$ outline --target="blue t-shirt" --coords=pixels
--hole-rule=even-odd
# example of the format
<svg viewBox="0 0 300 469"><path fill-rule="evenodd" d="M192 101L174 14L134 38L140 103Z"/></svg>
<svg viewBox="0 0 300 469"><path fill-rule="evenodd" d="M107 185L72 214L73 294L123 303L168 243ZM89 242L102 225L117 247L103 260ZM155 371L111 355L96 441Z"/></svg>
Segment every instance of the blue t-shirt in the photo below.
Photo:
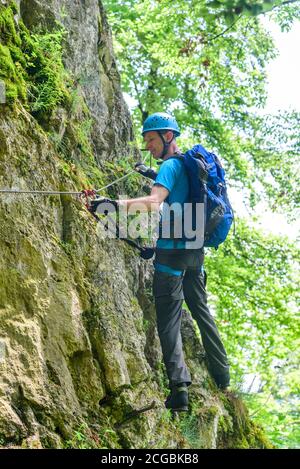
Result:
<svg viewBox="0 0 300 469"><path fill-rule="evenodd" d="M164 203L162 215L162 222L164 222L164 217L168 216L168 209L167 204L172 205L175 209L175 218L176 216L176 204L178 211L178 216L180 220L180 225L182 218L183 204L188 201L189 191L189 183L183 161L176 158L169 158L162 163L158 174L156 178L155 183L163 186L169 191L169 195ZM185 249L185 241L176 241L176 245L173 239L163 239L159 238L157 242L157 247L161 249Z"/></svg>

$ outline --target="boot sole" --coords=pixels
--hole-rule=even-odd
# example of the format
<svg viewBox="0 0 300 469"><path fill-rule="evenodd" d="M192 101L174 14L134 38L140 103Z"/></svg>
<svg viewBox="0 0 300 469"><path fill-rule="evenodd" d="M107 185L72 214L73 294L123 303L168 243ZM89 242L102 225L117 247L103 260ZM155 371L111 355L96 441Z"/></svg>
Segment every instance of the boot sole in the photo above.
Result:
<svg viewBox="0 0 300 469"><path fill-rule="evenodd" d="M186 406L178 408L170 408L168 409L174 412L184 412L188 411L188 407Z"/></svg>

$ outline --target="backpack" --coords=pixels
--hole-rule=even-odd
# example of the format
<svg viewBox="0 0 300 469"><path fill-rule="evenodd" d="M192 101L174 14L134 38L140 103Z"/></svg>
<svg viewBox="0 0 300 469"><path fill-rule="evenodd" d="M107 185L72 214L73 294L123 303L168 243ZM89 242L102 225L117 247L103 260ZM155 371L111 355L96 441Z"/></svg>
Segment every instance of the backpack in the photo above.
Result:
<svg viewBox="0 0 300 469"><path fill-rule="evenodd" d="M189 198L190 202L194 203L201 202L205 204L205 220L204 247L213 247L217 249L220 244L224 242L228 234L234 218L233 210L228 198L225 177L225 172L217 156L213 153L209 152L201 145L196 145L191 149L184 153L182 157L188 176L190 189Z"/></svg>

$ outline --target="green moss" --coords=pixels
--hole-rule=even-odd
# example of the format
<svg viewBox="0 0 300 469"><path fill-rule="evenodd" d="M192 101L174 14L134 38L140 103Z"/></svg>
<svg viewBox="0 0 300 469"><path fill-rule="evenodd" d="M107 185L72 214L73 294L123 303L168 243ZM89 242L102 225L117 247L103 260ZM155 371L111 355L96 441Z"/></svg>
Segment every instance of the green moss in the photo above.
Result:
<svg viewBox="0 0 300 469"><path fill-rule="evenodd" d="M218 425L218 434L225 434L231 431L232 431L232 421L230 418L226 417L223 415L222 414L219 418Z"/></svg>
<svg viewBox="0 0 300 469"><path fill-rule="evenodd" d="M67 182L71 180L75 183L77 187L84 188L90 188L91 186L91 182L81 167L72 163L63 161L59 161L59 170L63 179Z"/></svg>
<svg viewBox="0 0 300 469"><path fill-rule="evenodd" d="M30 160L30 155L22 153L19 154L14 156L15 163L18 168L21 175L24 176L28 175L30 171L31 167Z"/></svg>
<svg viewBox="0 0 300 469"><path fill-rule="evenodd" d="M222 399L225 407L229 415L225 417L224 416L220 417L218 425L218 447L221 448L256 449L254 448L268 449L273 447L265 435L263 429L259 427L250 420L247 410L241 399L234 395L229 394L226 396L224 395Z"/></svg>
<svg viewBox="0 0 300 469"><path fill-rule="evenodd" d="M248 432L248 440L251 448L256 448L258 447L264 449L273 449L275 448L269 440L264 432L263 428L251 421L249 421Z"/></svg>
<svg viewBox="0 0 300 469"><path fill-rule="evenodd" d="M2 75L7 77L8 79L15 78L16 74L15 73L15 69L10 53L9 48L0 44L0 48L1 66L1 73Z"/></svg>
<svg viewBox="0 0 300 469"><path fill-rule="evenodd" d="M193 413L189 414L183 415L178 423L179 430L184 438L188 443L190 448L198 449L203 447L203 442L201 438L201 434L200 429L201 421L197 415Z"/></svg>
<svg viewBox="0 0 300 469"><path fill-rule="evenodd" d="M3 41L11 42L15 43L20 46L21 45L21 41L16 31L14 20L14 15L16 12L16 6L13 2L9 7L6 8L2 6L0 12L0 34Z"/></svg>
<svg viewBox="0 0 300 469"><path fill-rule="evenodd" d="M0 38L1 42L0 47L0 79L4 81L6 88L6 102L9 104L13 102L18 98L26 102L26 91L25 72L23 67L26 62L23 52L21 50L21 46L22 42L19 33L17 33L14 18L14 8L11 4L9 7L0 6Z"/></svg>
<svg viewBox="0 0 300 469"><path fill-rule="evenodd" d="M219 412L219 411L218 407L214 406L211 406L211 407L207 409L207 416L211 418L214 418Z"/></svg>
<svg viewBox="0 0 300 469"><path fill-rule="evenodd" d="M83 122L78 123L77 132L77 140L81 150L85 155L89 156L93 156L93 151L91 145L90 137L91 133L92 125L93 122L91 118L87 118L82 121Z"/></svg>
<svg viewBox="0 0 300 469"><path fill-rule="evenodd" d="M233 447L236 449L249 449L250 447L248 442L245 436L243 434L236 442L235 446Z"/></svg>
<svg viewBox="0 0 300 469"><path fill-rule="evenodd" d="M32 113L39 113L52 110L60 103L70 101L70 94L66 85L70 80L67 76L62 61L62 43L64 32L62 28L58 26L57 31L53 33L44 33L30 34L20 19L17 25L14 18L17 6L13 3L6 7L0 5L0 80L4 81L6 89L6 102L9 106L19 99Z"/></svg>
<svg viewBox="0 0 300 469"><path fill-rule="evenodd" d="M62 60L62 41L66 32L58 24L56 32L48 33L41 32L30 35L26 27L21 22L20 24L22 43L22 49L27 59L26 68L26 73L28 77L28 90L30 95L29 104L31 112L38 117L42 117L41 115L54 109L60 104L64 104L70 107L71 96L68 87L72 86L71 80L64 68Z"/></svg>
<svg viewBox="0 0 300 469"><path fill-rule="evenodd" d="M0 79L4 81L6 90L6 101L8 104L14 102L19 96L22 100L26 100L26 85L18 66L14 64L9 47L0 44Z"/></svg>

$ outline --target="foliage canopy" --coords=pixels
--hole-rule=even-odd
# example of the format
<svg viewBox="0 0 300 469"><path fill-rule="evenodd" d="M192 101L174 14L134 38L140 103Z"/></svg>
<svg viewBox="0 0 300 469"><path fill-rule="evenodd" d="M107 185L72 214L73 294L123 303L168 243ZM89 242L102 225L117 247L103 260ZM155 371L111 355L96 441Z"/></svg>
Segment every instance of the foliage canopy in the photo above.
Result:
<svg viewBox="0 0 300 469"><path fill-rule="evenodd" d="M138 135L142 122L150 113L162 110L173 112L185 132L180 145L187 147L197 140L218 152L225 161L232 183L238 187L248 188L248 202L253 206L262 198L266 198L282 210L293 210L299 198L297 179L299 171L299 161L293 156L299 151L300 141L299 123L300 117L298 112L286 113L270 120L270 116L260 117L255 114L254 109L263 107L266 100L266 81L265 68L267 63L276 56L272 37L262 24L259 16L252 16L283 3L281 9L275 8L273 16L283 29L287 29L293 19L300 18L299 2L216 1L210 2L177 0L171 3L166 0L155 1L151 0L134 1L106 0L106 4L114 37L114 44L122 79L123 90L137 103L133 109L133 118ZM287 195L285 183L288 179L293 194ZM235 14L228 26L228 15L232 10ZM256 182L261 182L259 195Z"/></svg>

